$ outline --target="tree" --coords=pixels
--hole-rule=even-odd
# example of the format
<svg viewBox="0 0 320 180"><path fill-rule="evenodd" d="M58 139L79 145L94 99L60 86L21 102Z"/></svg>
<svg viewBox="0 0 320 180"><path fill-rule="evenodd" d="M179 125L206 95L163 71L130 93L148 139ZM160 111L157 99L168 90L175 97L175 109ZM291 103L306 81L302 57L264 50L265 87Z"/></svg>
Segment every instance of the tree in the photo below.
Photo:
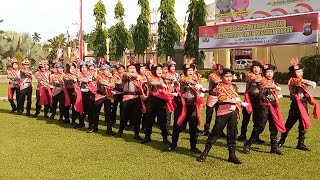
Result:
<svg viewBox="0 0 320 180"><path fill-rule="evenodd" d="M105 6L102 1L103 0L100 0L95 4L94 9L94 13L96 25L95 30L92 32L93 40L92 44L95 55L99 57L103 57L106 55L107 51L106 38L107 40L107 32L104 27L106 24L106 17L105 19L106 14L106 10Z"/></svg>
<svg viewBox="0 0 320 180"><path fill-rule="evenodd" d="M41 35L39 33L35 32L34 33L32 36L33 41L36 43L40 42L41 38Z"/></svg>
<svg viewBox="0 0 320 180"><path fill-rule="evenodd" d="M118 1L114 10L115 15L115 19L119 20L118 21L118 22L115 26L115 32L117 32L112 35L114 36L110 36L111 40L111 42L115 47L115 58L118 59L122 58L124 50L128 47L128 44L130 36L129 31L126 29L123 18L125 11L122 4L120 0L118 0Z"/></svg>
<svg viewBox="0 0 320 180"><path fill-rule="evenodd" d="M136 54L140 55L144 54L144 52L148 47L150 39L150 33L149 29L150 23L150 8L149 1L147 0L138 0L138 5L140 6L141 10L140 9L140 14L137 19L137 23L136 25L132 27L132 31L131 31L135 49L134 50Z"/></svg>
<svg viewBox="0 0 320 180"><path fill-rule="evenodd" d="M58 50L56 49L63 48L66 44L66 39L65 34L62 33L57 36L53 37L53 38L48 40L48 41L53 49Z"/></svg>
<svg viewBox="0 0 320 180"><path fill-rule="evenodd" d="M191 0L189 5L188 8L188 12L189 14L188 19L187 36L184 48L184 53L187 57L191 57L196 58L197 62L197 63L200 67L203 63L203 60L204 56L200 54L198 47L199 43L199 26L203 26L206 25L207 14L206 7L204 0Z"/></svg>
<svg viewBox="0 0 320 180"><path fill-rule="evenodd" d="M161 3L159 8L160 14L160 20L158 26L158 31L159 37L157 45L158 55L159 56L173 56L174 54L174 45L180 41L180 36L182 33L181 29L177 23L177 21L174 15L174 10L175 0L161 0Z"/></svg>

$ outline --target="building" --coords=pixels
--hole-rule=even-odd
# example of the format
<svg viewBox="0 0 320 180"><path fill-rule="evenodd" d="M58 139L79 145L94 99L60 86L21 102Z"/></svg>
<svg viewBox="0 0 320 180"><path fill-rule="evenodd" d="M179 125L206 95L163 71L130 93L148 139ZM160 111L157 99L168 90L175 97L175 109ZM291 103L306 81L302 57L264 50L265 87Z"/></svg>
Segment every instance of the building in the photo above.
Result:
<svg viewBox="0 0 320 180"><path fill-rule="evenodd" d="M290 62L293 57L301 58L305 56L309 56L317 54L319 49L318 44L312 44L308 45L303 45L281 46L259 47L246 48L242 49L217 49L213 50L207 49L205 50L206 58L204 65L205 68L211 68L211 62L214 61L221 64L226 67L232 67L237 59L242 59L263 60L269 63L275 64L279 72L287 72L288 68L291 64ZM216 17L216 3L214 2L207 6L208 15L207 26L211 26L216 24L215 18ZM285 8L289 9L290 4L285 5L281 5ZM314 4L314 11L317 11L318 6ZM317 3L313 0L308 2L312 5L312 3ZM256 9L256 7L249 6L249 8Z"/></svg>

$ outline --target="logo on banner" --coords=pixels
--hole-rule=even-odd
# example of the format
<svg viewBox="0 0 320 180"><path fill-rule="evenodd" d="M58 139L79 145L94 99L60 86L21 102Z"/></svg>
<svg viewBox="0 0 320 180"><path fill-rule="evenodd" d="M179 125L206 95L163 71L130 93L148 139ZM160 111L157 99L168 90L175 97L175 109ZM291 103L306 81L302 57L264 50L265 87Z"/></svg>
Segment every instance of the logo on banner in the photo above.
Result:
<svg viewBox="0 0 320 180"><path fill-rule="evenodd" d="M303 26L303 34L306 36L308 36L312 34L312 28L311 24L312 26L311 20L306 20Z"/></svg>
<svg viewBox="0 0 320 180"><path fill-rule="evenodd" d="M205 43L210 41L210 39L209 35L207 31L205 31L202 37L202 41Z"/></svg>

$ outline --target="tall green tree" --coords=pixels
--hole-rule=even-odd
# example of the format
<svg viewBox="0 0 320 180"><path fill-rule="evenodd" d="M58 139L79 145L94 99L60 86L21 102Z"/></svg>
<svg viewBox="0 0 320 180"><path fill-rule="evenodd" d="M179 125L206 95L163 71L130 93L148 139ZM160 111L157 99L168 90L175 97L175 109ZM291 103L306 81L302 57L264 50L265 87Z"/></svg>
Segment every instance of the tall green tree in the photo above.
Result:
<svg viewBox="0 0 320 180"><path fill-rule="evenodd" d="M189 5L188 8L188 12L189 14L188 19L187 36L184 48L184 54L188 57L193 57L197 59L197 63L200 67L203 63L203 54L202 56L199 52L198 44L199 46L199 26L203 26L206 25L207 14L206 5L204 1L205 0L191 0Z"/></svg>
<svg viewBox="0 0 320 180"><path fill-rule="evenodd" d="M174 8L175 4L175 0L161 0L161 3L159 8L160 14L160 20L158 26L158 32L159 36L157 45L158 55L159 56L173 56L174 54L174 47L180 40L180 39L182 32L180 27L177 23L177 21L174 15L175 11Z"/></svg>
<svg viewBox="0 0 320 180"><path fill-rule="evenodd" d="M132 36L135 47L135 50L134 50L136 54L140 55L144 54L144 52L148 47L150 39L150 32L149 28L151 20L150 19L150 7L149 0L138 0L138 4L140 7L140 14L137 19L137 23L134 27L133 25L132 34Z"/></svg>
<svg viewBox="0 0 320 180"><path fill-rule="evenodd" d="M57 36L53 37L53 38L48 40L48 41L53 49L56 50L60 48L63 48L66 44L66 38L64 34L62 33Z"/></svg>
<svg viewBox="0 0 320 180"><path fill-rule="evenodd" d="M107 40L107 33L104 26L106 25L106 17L105 19L106 14L106 10L105 6L102 1L103 0L100 0L95 4L94 9L94 13L96 25L94 32L94 36L92 44L95 55L99 57L103 57L106 55L107 51L106 38Z"/></svg>
<svg viewBox="0 0 320 180"><path fill-rule="evenodd" d="M114 45L115 49L115 58L118 59L122 58L124 50L128 47L128 43L130 38L130 34L126 27L125 26L123 18L124 14L125 16L125 11L122 4L120 0L118 0L114 10L115 15L115 19L119 20L118 21L118 22L115 26L115 32L117 32L112 35L114 36L110 36L111 40L111 43Z"/></svg>

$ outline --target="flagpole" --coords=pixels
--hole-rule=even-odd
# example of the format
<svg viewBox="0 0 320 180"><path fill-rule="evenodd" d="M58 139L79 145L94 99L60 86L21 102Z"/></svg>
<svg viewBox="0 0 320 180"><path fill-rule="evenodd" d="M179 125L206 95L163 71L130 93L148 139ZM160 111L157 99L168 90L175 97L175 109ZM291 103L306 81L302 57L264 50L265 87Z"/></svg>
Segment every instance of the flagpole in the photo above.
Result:
<svg viewBox="0 0 320 180"><path fill-rule="evenodd" d="M80 61L83 61L83 32L82 27L83 29L82 24L82 0L80 0L80 25L79 40L79 49L80 57Z"/></svg>

